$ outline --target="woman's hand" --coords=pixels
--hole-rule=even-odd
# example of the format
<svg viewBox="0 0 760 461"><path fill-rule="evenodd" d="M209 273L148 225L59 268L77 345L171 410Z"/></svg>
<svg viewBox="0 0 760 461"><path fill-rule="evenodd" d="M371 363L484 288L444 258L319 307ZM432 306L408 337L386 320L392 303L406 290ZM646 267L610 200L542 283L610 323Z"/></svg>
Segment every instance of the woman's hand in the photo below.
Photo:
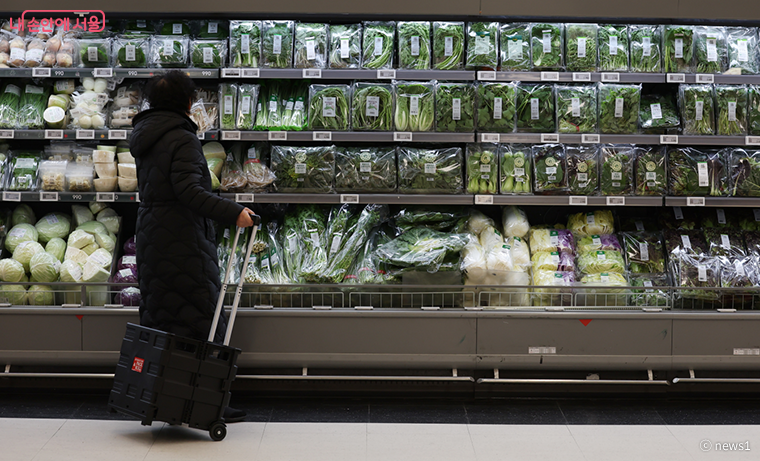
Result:
<svg viewBox="0 0 760 461"><path fill-rule="evenodd" d="M246 207L240 214L237 219L236 225L241 228L244 228L253 226L253 221L251 217L254 213L253 211Z"/></svg>

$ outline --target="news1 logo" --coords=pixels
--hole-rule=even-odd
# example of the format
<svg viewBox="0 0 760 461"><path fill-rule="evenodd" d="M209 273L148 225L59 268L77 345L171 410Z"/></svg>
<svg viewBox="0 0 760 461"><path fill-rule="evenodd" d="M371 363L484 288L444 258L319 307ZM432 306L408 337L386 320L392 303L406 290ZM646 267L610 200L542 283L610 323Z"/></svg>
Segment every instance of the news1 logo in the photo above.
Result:
<svg viewBox="0 0 760 461"><path fill-rule="evenodd" d="M105 13L101 10L80 11L76 10L27 10L22 13L21 18L10 18L9 25L10 30L18 34L26 32L33 33L45 33L52 34L56 28L61 28L65 32L78 30L82 32L89 32L93 33L102 32L105 27Z"/></svg>

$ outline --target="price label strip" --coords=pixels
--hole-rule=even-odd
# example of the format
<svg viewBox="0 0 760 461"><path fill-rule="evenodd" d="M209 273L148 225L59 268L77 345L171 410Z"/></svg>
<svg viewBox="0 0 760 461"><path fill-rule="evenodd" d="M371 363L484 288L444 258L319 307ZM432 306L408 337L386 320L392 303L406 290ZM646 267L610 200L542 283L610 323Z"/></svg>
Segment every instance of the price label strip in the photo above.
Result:
<svg viewBox="0 0 760 461"><path fill-rule="evenodd" d="M494 201L494 197L491 195L475 195L474 201L475 205L493 205Z"/></svg>
<svg viewBox="0 0 760 461"><path fill-rule="evenodd" d="M394 142L412 142L413 140L413 133L411 132L394 132L393 138Z"/></svg>
<svg viewBox="0 0 760 461"><path fill-rule="evenodd" d="M588 197L584 196L570 196L569 199L569 205L574 206L587 206L588 204Z"/></svg>
<svg viewBox="0 0 760 461"><path fill-rule="evenodd" d="M96 195L96 201L99 202L115 202L116 200L116 194L112 192L108 192L106 193L102 192L98 192Z"/></svg>
<svg viewBox="0 0 760 461"><path fill-rule="evenodd" d="M355 194L341 194L340 199L340 203L343 204L358 204L359 202L359 195Z"/></svg>
<svg viewBox="0 0 760 461"><path fill-rule="evenodd" d="M241 132L239 131L223 131L222 134L222 140L237 141L241 139Z"/></svg>
<svg viewBox="0 0 760 461"><path fill-rule="evenodd" d="M322 73L321 69L303 69L302 76L304 78L321 79L322 77Z"/></svg>
<svg viewBox="0 0 760 461"><path fill-rule="evenodd" d="M332 141L332 133L330 132L320 132L316 131L314 132L313 133L313 141Z"/></svg>
<svg viewBox="0 0 760 461"><path fill-rule="evenodd" d="M626 202L626 201L625 197L608 197L607 196L606 201L607 206L625 206Z"/></svg>
<svg viewBox="0 0 760 461"><path fill-rule="evenodd" d="M500 141L500 135L497 133L482 133L481 136L481 142L484 143L499 143Z"/></svg>
<svg viewBox="0 0 760 461"><path fill-rule="evenodd" d="M574 73L573 72L572 77L573 82L591 82L591 73Z"/></svg>
<svg viewBox="0 0 760 461"><path fill-rule="evenodd" d="M242 72L242 77L245 78L260 78L260 69L256 68L252 69L243 69Z"/></svg>
<svg viewBox="0 0 760 461"><path fill-rule="evenodd" d="M76 130L76 138L77 140L84 139L94 139L95 135L95 134L94 130Z"/></svg>
<svg viewBox="0 0 760 461"><path fill-rule="evenodd" d="M254 194L246 193L239 193L235 195L235 201L239 203L254 203Z"/></svg>
<svg viewBox="0 0 760 461"><path fill-rule="evenodd" d="M544 143L559 143L559 134L542 133L541 136L541 142Z"/></svg>
<svg viewBox="0 0 760 461"><path fill-rule="evenodd" d="M496 72L494 71L479 71L477 74L478 80L485 81L495 81L496 79Z"/></svg>
<svg viewBox="0 0 760 461"><path fill-rule="evenodd" d="M596 144L600 143L600 135L596 134L583 134L582 136L582 140L581 142L585 144Z"/></svg>
<svg viewBox="0 0 760 461"><path fill-rule="evenodd" d="M59 201L59 197L58 192L40 192L40 201L44 201L55 202Z"/></svg>
<svg viewBox="0 0 760 461"><path fill-rule="evenodd" d="M706 206L706 202L705 197L687 197L687 206L697 207L696 206L702 207Z"/></svg>
<svg viewBox="0 0 760 461"><path fill-rule="evenodd" d="M377 78L380 79L395 79L396 77L396 70L389 69L385 69L383 70L378 70L377 73Z"/></svg>
<svg viewBox="0 0 760 461"><path fill-rule="evenodd" d="M231 68L224 68L226 69L222 69L222 77L225 78L236 78L241 76L241 69Z"/></svg>
<svg viewBox="0 0 760 461"><path fill-rule="evenodd" d="M272 131L268 132L268 140L271 141L286 141L288 138L287 132L283 131Z"/></svg>
<svg viewBox="0 0 760 461"><path fill-rule="evenodd" d="M3 197L3 201L21 202L21 193L19 192L3 192L2 199Z"/></svg>

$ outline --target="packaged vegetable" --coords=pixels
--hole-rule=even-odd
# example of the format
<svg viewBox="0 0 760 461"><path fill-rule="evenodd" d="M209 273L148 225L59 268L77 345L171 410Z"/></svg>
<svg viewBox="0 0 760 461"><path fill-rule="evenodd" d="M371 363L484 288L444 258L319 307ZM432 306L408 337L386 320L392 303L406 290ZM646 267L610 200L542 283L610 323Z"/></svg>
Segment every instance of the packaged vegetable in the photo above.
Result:
<svg viewBox="0 0 760 461"><path fill-rule="evenodd" d="M245 190L247 183L247 178L240 163L234 157L232 153L228 153L227 158L224 163L220 179L220 189L224 192L242 192Z"/></svg>
<svg viewBox="0 0 760 461"><path fill-rule="evenodd" d="M661 196L666 195L667 191L666 158L664 147L652 146L643 146L636 149L636 155L634 161L635 189L635 195L642 196Z"/></svg>
<svg viewBox="0 0 760 461"><path fill-rule="evenodd" d="M584 86L558 85L555 87L556 99L556 110L558 130L559 133L596 133L598 130L597 115L597 89L595 85Z"/></svg>
<svg viewBox="0 0 760 461"><path fill-rule="evenodd" d="M679 86L679 103L682 120L682 130L684 135L711 135L715 134L715 106L713 96L713 89L712 85L682 85Z"/></svg>
<svg viewBox="0 0 760 461"><path fill-rule="evenodd" d="M760 283L760 272L758 268L757 261L753 258L747 257L745 258L720 258L720 283L722 288L746 288L746 290L726 290L721 293L720 303L723 308L736 309L741 309L753 307L753 302L756 295L753 291Z"/></svg>
<svg viewBox="0 0 760 461"><path fill-rule="evenodd" d="M335 170L335 146L306 147L284 146L272 146L271 157L271 168L276 176L275 187L279 192L290 193L302 192L317 193L330 193L334 192L333 181Z"/></svg>
<svg viewBox="0 0 760 461"><path fill-rule="evenodd" d="M433 22L432 26L433 30L433 68L437 70L459 70L464 68L465 54L465 26L464 22Z"/></svg>
<svg viewBox="0 0 760 461"><path fill-rule="evenodd" d="M294 60L294 68L327 68L328 29L328 25L320 23L297 23L295 27Z"/></svg>
<svg viewBox="0 0 760 461"><path fill-rule="evenodd" d="M721 228L712 228L708 229L704 229L704 233L705 241L708 247L709 256L717 256L735 258L742 258L748 256L747 251L744 245L744 239L741 231L733 229Z"/></svg>
<svg viewBox="0 0 760 461"><path fill-rule="evenodd" d="M430 69L431 65L431 23L424 21L415 21L413 22L401 21L397 23L398 43L398 55L399 63L398 68L403 69L412 69L421 70Z"/></svg>
<svg viewBox="0 0 760 461"><path fill-rule="evenodd" d="M74 163L72 162L67 165L66 178L68 191L75 192L89 192L93 190L93 186L94 172L92 163Z"/></svg>
<svg viewBox="0 0 760 461"><path fill-rule="evenodd" d="M226 39L229 35L229 30L227 21L213 20L201 20L199 23L198 37L206 39Z"/></svg>
<svg viewBox="0 0 760 461"><path fill-rule="evenodd" d="M79 57L77 40L65 38L61 41L61 45L55 56L55 63L54 67L61 68L69 68L78 66L79 62L78 58Z"/></svg>
<svg viewBox="0 0 760 461"><path fill-rule="evenodd" d="M61 192L65 191L65 175L68 162L67 160L57 161L46 160L40 162L39 173L41 180L40 189L46 191L57 191Z"/></svg>
<svg viewBox="0 0 760 461"><path fill-rule="evenodd" d="M478 131L485 132L501 132L508 133L514 131L515 107L515 91L516 85L513 83L480 83L477 88L478 97L477 100L478 108L477 123Z"/></svg>
<svg viewBox="0 0 760 461"><path fill-rule="evenodd" d="M598 193L599 189L599 172L598 168L599 158L599 147L596 145L565 145L567 158L569 185L569 193L573 195L594 195Z"/></svg>
<svg viewBox="0 0 760 461"><path fill-rule="evenodd" d="M149 37L135 36L118 36L113 40L112 47L112 54L114 61L114 67L131 68L143 68L148 67L148 59L150 47L150 42Z"/></svg>
<svg viewBox="0 0 760 461"><path fill-rule="evenodd" d="M628 286L628 281L624 275L616 272L602 272L598 273L584 274L580 281L582 288L576 295L576 305L584 307L593 307L628 306L628 290L613 287L624 287Z"/></svg>
<svg viewBox="0 0 760 461"><path fill-rule="evenodd" d="M395 147L341 147L336 150L336 172L335 179L337 192L368 193L391 193L396 191L397 180L396 151Z"/></svg>
<svg viewBox="0 0 760 461"><path fill-rule="evenodd" d="M256 117L256 112L260 86L256 84L243 84L238 85L237 106L235 125L238 130L247 130L249 131L254 129L254 121Z"/></svg>
<svg viewBox="0 0 760 461"><path fill-rule="evenodd" d="M400 193L423 193L446 194L459 194L463 192L462 173L463 157L461 148L428 149L400 147L398 151L398 181Z"/></svg>
<svg viewBox="0 0 760 461"><path fill-rule="evenodd" d="M350 99L349 97L351 89L348 85L311 85L309 88L309 99L310 103L309 118L309 129L316 130L347 131L350 126Z"/></svg>
<svg viewBox="0 0 760 461"><path fill-rule="evenodd" d="M638 125L639 110L641 95L641 85L630 85L608 84L603 83L599 85L599 128L601 133L606 134L631 134L636 133Z"/></svg>
<svg viewBox="0 0 760 461"><path fill-rule="evenodd" d="M256 114L255 130L268 130L272 131L283 130L302 131L306 126L306 114L305 105L308 104L309 92L308 82L299 80L285 81L270 80L261 85Z"/></svg>
<svg viewBox="0 0 760 461"><path fill-rule="evenodd" d="M616 235L612 234L604 234L600 235L594 235L584 236L577 240L576 244L578 252L597 251L619 251L622 255L622 247Z"/></svg>
<svg viewBox="0 0 760 461"><path fill-rule="evenodd" d="M694 73L692 65L694 54L694 28L690 26L665 25L663 33L664 65L664 72L669 73Z"/></svg>
<svg viewBox="0 0 760 461"><path fill-rule="evenodd" d="M221 68L227 61L227 40L192 40L190 43L190 62L193 68Z"/></svg>
<svg viewBox="0 0 760 461"><path fill-rule="evenodd" d="M435 82L416 82L394 81L395 109L394 123L396 131L405 131L418 132L433 131L434 127L435 115L434 95L435 91Z"/></svg>
<svg viewBox="0 0 760 461"><path fill-rule="evenodd" d="M582 236L611 234L615 233L613 213L609 210L596 210L592 212L582 213L577 213L569 216L567 227L575 236Z"/></svg>
<svg viewBox="0 0 760 461"><path fill-rule="evenodd" d="M625 250L628 263L628 270L633 273L648 273L665 274L665 257L661 238L658 233L650 232L627 232L622 235L625 246Z"/></svg>
<svg viewBox="0 0 760 461"><path fill-rule="evenodd" d="M498 144L468 144L466 148L467 174L467 183L466 192L469 194L496 194L498 191Z"/></svg>
<svg viewBox="0 0 760 461"><path fill-rule="evenodd" d="M7 189L13 191L32 191L36 190L37 184L37 174L39 163L39 153L33 152L21 152L19 153L12 153L9 165L9 176Z"/></svg>
<svg viewBox="0 0 760 461"><path fill-rule="evenodd" d="M151 58L150 62L153 66L161 68L178 68L187 67L188 63L188 53L190 41L188 36L174 36L156 35L151 40Z"/></svg>
<svg viewBox="0 0 760 461"><path fill-rule="evenodd" d="M675 101L670 95L655 95L643 95L641 99L639 117L639 125L643 132L649 134L669 134L678 133L680 122Z"/></svg>
<svg viewBox="0 0 760 461"><path fill-rule="evenodd" d="M436 132L473 132L475 128L475 109L476 91L474 86L469 84L447 83L437 84L436 91Z"/></svg>
<svg viewBox="0 0 760 461"><path fill-rule="evenodd" d="M15 128L18 114L19 104L21 97L21 88L15 84L9 83L5 83L0 98L0 128Z"/></svg>
<svg viewBox="0 0 760 461"><path fill-rule="evenodd" d="M712 302L719 300L718 292L714 290L692 290L687 288L712 288L720 286L720 264L718 258L702 256L681 255L677 261L679 269L676 280L677 286L686 289L678 290L675 294L677 298L681 298L682 308L702 308L710 306Z"/></svg>
<svg viewBox="0 0 760 461"><path fill-rule="evenodd" d="M575 270L574 259L572 254L565 252L556 252L544 252L534 253L531 259L533 271L539 271L543 270L550 271L569 271L571 272Z"/></svg>
<svg viewBox="0 0 760 461"><path fill-rule="evenodd" d="M393 131L393 87L391 84L371 83L364 83L358 82L353 85L352 90L352 100L351 109L352 115L351 126L352 130L361 131Z"/></svg>
<svg viewBox="0 0 760 461"><path fill-rule="evenodd" d="M698 150L694 148L682 147L668 149L668 169L670 194L682 196L724 196L729 189L728 182L728 168L723 157L720 152L713 150Z"/></svg>
<svg viewBox="0 0 760 461"><path fill-rule="evenodd" d="M247 179L247 189L253 192L263 192L269 189L274 182L276 178L275 174L268 168L262 158L262 150L266 148L266 144L255 143L247 152L246 158L243 164L243 170Z"/></svg>
<svg viewBox="0 0 760 461"><path fill-rule="evenodd" d="M734 196L755 197L760 196L760 151L741 148L729 149L725 150L730 164L731 187L730 195Z"/></svg>
<svg viewBox="0 0 760 461"><path fill-rule="evenodd" d="M627 195L632 195L633 189L633 165L638 149L632 145L604 145L600 151L600 191L602 195L612 195L616 196Z"/></svg>
<svg viewBox="0 0 760 461"><path fill-rule="evenodd" d="M500 194L532 194L532 186L531 147L527 145L510 145L502 145L500 149L501 167Z"/></svg>
<svg viewBox="0 0 760 461"><path fill-rule="evenodd" d="M729 228L734 229L740 227L738 216L731 210L731 212L727 212L728 210L721 208L715 208L713 209L706 210L698 216L701 220L700 224L703 229Z"/></svg>
<svg viewBox="0 0 760 461"><path fill-rule="evenodd" d="M430 272L437 272L448 253L458 254L465 246L469 240L467 234L453 234L440 232L423 227L415 227L387 243L378 246L375 252L381 262L402 267L416 267L423 268Z"/></svg>
<svg viewBox="0 0 760 461"><path fill-rule="evenodd" d="M536 271L533 274L533 285L547 288L534 288L533 303L534 306L552 306L571 305L573 300L572 291L572 287L575 283L575 276L574 272Z"/></svg>
<svg viewBox="0 0 760 461"><path fill-rule="evenodd" d="M564 67L563 44L564 33L562 24L556 24L539 23L531 25L531 51L532 64L533 70L560 70Z"/></svg>
<svg viewBox="0 0 760 461"><path fill-rule="evenodd" d="M655 287L666 287L670 286L670 281L666 275L647 274L637 274L630 277L630 284L634 287L641 287L641 289L635 289L631 290L631 304L635 306L646 307L666 307L670 305L670 295L666 289L659 289Z"/></svg>
<svg viewBox="0 0 760 461"><path fill-rule="evenodd" d="M725 72L727 67L726 31L724 27L704 26L695 26L694 30L695 50L695 73L713 74Z"/></svg>
<svg viewBox="0 0 760 461"><path fill-rule="evenodd" d="M41 66L43 61L45 45L44 41L37 38L33 38L26 43L27 50L25 54L25 60L24 67L30 68L37 67ZM44 66L47 67L52 67L50 66Z"/></svg>
<svg viewBox="0 0 760 461"><path fill-rule="evenodd" d="M110 67L111 38L104 38L102 39L79 39L78 44L80 57L79 62L81 67Z"/></svg>
<svg viewBox="0 0 760 461"><path fill-rule="evenodd" d="M626 25L599 25L599 72L626 72L629 68L629 42L628 29Z"/></svg>
<svg viewBox="0 0 760 461"><path fill-rule="evenodd" d="M269 68L290 68L293 64L293 45L294 21L275 21L269 20L263 21L262 44L262 67Z"/></svg>
<svg viewBox="0 0 760 461"><path fill-rule="evenodd" d="M219 86L219 102L220 128L224 130L234 130L236 127L236 110L238 88L236 84L230 83L221 83Z"/></svg>
<svg viewBox="0 0 760 461"><path fill-rule="evenodd" d="M229 40L230 50L230 63L231 67L247 67L255 68L260 66L261 62L261 31L262 25L261 21L239 20L233 20L229 22L230 30L230 36Z"/></svg>
<svg viewBox="0 0 760 461"><path fill-rule="evenodd" d="M47 103L49 94L47 87L26 84L20 99L16 122L17 129L43 129L45 125L43 114L47 107Z"/></svg>
<svg viewBox="0 0 760 461"><path fill-rule="evenodd" d="M728 73L733 73L738 72L742 74L756 74L760 73L760 56L758 56L758 36L756 28L736 27L729 27L726 29L727 37L728 61Z"/></svg>
<svg viewBox="0 0 760 461"><path fill-rule="evenodd" d="M396 32L396 23L389 21L385 22L375 21L363 22L363 45L362 68L367 69L382 69L393 68L394 45Z"/></svg>
<svg viewBox="0 0 760 461"><path fill-rule="evenodd" d="M565 46L566 66L568 72L595 72L597 69L597 24L583 24L573 23L565 25Z"/></svg>
<svg viewBox="0 0 760 461"><path fill-rule="evenodd" d="M565 150L563 145L559 144L532 145L534 185L534 192L538 194L543 193L554 193L566 191L568 186L567 175L567 163Z"/></svg>
<svg viewBox="0 0 760 461"><path fill-rule="evenodd" d="M502 23L499 30L501 50L500 56L499 69L503 71L529 71L531 68L531 26L527 23Z"/></svg>
<svg viewBox="0 0 760 461"><path fill-rule="evenodd" d="M575 249L575 243L573 235L569 230L553 229L542 229L532 228L529 232L529 247L532 255L537 253L544 252L548 253L555 252L565 252L573 254Z"/></svg>
<svg viewBox="0 0 760 461"><path fill-rule="evenodd" d="M521 84L517 84L516 97L516 132L531 132L548 133L556 131L555 116L555 106L554 89L553 85L539 84Z"/></svg>
<svg viewBox="0 0 760 461"><path fill-rule="evenodd" d="M578 270L586 274L590 274L604 272L615 272L621 274L625 274L625 263L621 253L616 251L603 251L590 251L579 253L577 261Z"/></svg>
<svg viewBox="0 0 760 461"><path fill-rule="evenodd" d="M530 225L526 214L523 210L513 206L508 206L504 208L502 216L502 223L504 232L506 237L515 237L524 238L528 233L530 229Z"/></svg>
<svg viewBox="0 0 760 461"><path fill-rule="evenodd" d="M39 234L35 226L29 223L18 223L13 226L9 232L5 240L5 247L9 252L13 253L18 245L24 242L37 242L39 238Z"/></svg>
<svg viewBox="0 0 760 461"><path fill-rule="evenodd" d="M329 54L329 68L359 68L361 64L362 50L361 40L362 34L362 24L336 24L330 25L329 34L330 43Z"/></svg>
<svg viewBox="0 0 760 461"><path fill-rule="evenodd" d="M748 89L746 85L716 85L715 89L717 128L717 134L729 136L743 135L747 135L747 123Z"/></svg>
<svg viewBox="0 0 760 461"><path fill-rule="evenodd" d="M476 70L496 70L498 66L498 43L499 24L495 22L470 22L467 26L468 37L467 40L467 51L466 68Z"/></svg>
<svg viewBox="0 0 760 461"><path fill-rule="evenodd" d="M161 35L190 35L191 31L190 27L187 21L174 20L161 21L158 26L158 30Z"/></svg>
<svg viewBox="0 0 760 461"><path fill-rule="evenodd" d="M748 91L749 106L748 109L748 133L751 135L760 135L760 85L750 85Z"/></svg>

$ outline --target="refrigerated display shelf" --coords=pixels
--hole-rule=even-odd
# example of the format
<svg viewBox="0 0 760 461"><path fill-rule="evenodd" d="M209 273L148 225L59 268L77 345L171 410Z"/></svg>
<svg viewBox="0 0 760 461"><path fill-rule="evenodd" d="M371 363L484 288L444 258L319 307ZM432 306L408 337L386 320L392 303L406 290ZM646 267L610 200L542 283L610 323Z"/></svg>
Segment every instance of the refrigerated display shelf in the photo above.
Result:
<svg viewBox="0 0 760 461"><path fill-rule="evenodd" d="M699 145L722 146L760 146L760 136L707 136L673 135L627 134L574 134L540 133L479 133L478 140L482 142L496 142L495 136L499 135L498 142L505 143L526 143L530 144L543 143L590 144L601 143L617 144L670 145Z"/></svg>
<svg viewBox="0 0 760 461"><path fill-rule="evenodd" d="M220 75L220 69L207 69L185 68L176 69L172 68L115 68L113 71L113 76L117 78L128 78L143 79L150 78L156 75L172 70L180 70L190 77L196 79L217 79Z"/></svg>
<svg viewBox="0 0 760 461"><path fill-rule="evenodd" d="M2 201L7 202L81 202L88 203L93 201L107 203L111 202L126 203L135 203L139 202L139 193L135 192L64 192L44 191L26 192L4 191L2 194Z"/></svg>
<svg viewBox="0 0 760 461"><path fill-rule="evenodd" d="M475 80L475 71L420 70L390 69L375 70L361 69L279 69L225 68L221 70L221 78L241 78L245 79L254 78L303 79L346 80L373 80L378 79L385 80L389 79L412 80L444 80L471 81Z"/></svg>
<svg viewBox="0 0 760 461"><path fill-rule="evenodd" d="M129 139L132 130L67 130L47 129L45 130L0 130L0 139L27 140L105 140L124 140Z"/></svg>
<svg viewBox="0 0 760 461"><path fill-rule="evenodd" d="M760 197L681 197L669 196L665 198L665 206L674 206L685 207L690 206L721 207L752 208L756 208L760 207Z"/></svg>
<svg viewBox="0 0 760 461"><path fill-rule="evenodd" d="M312 141L333 142L410 142L433 143L468 143L475 142L475 133L469 133L405 132L342 132L320 131L221 131L221 141Z"/></svg>
<svg viewBox="0 0 760 461"><path fill-rule="evenodd" d="M604 72L530 72L482 71L477 74L477 79L483 81L501 81L544 82L548 83L555 82L590 83L598 82L609 83L689 83L742 84L760 84L760 75L706 74L682 74L648 73Z"/></svg>

